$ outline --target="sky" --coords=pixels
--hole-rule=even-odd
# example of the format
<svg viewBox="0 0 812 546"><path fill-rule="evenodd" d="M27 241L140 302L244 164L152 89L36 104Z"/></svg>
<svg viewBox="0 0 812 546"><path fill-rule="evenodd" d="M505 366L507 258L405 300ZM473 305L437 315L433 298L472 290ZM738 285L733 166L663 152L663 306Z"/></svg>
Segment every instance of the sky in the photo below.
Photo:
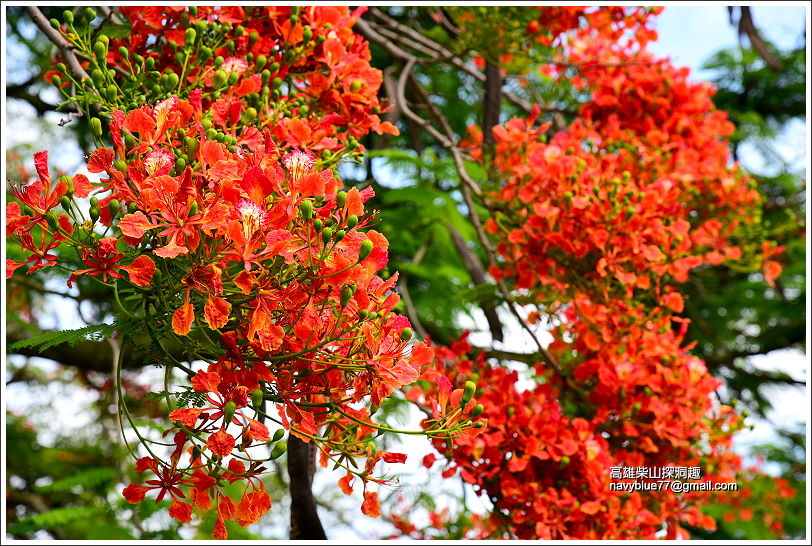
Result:
<svg viewBox="0 0 812 546"><path fill-rule="evenodd" d="M736 31L729 23L727 9L723 5L703 4L690 6L669 6L657 20L659 40L649 46L658 55L671 57L674 65L691 67L694 80L709 80L713 74L700 68L712 53L720 49L738 46ZM806 8L800 5L786 6L772 4L752 7L755 23L768 39L775 42L782 48L796 45L806 22ZM785 351L780 353L754 360L754 364L760 367L781 369L797 377L807 378L808 357L795 351ZM798 389L787 389L772 393L775 399L781 398L781 402L770 416L771 421L781 423L791 422L798 418L798 408L808 406L807 394ZM8 142L21 141L36 142L44 147L57 148L57 142L42 142L42 136L28 128L24 123L14 123L7 133ZM755 429L740 436L737 445L743 449L752 444L770 438L772 427L769 423L756 423ZM798 149L804 149L807 132L806 124L800 123L788 132L785 146L788 153L797 153ZM419 467L422 456L430 451L424 440L420 445L412 445L406 450L410 452L409 470L416 471ZM35 401L28 400L13 396L6 398L9 409L22 409ZM352 540L360 537L357 531L334 529L331 538ZM71 415L69 406L75 402L67 395L53 392L53 399L66 401L66 405L58 410L63 415ZM64 169L76 168L76 158L61 158L57 155L52 158L63 163ZM62 325L76 317L75 310L65 308L65 314L59 318ZM334 482L333 476L323 473L317 478L325 487ZM68 425L79 429L89 424L80 420ZM758 161L751 159L753 168L758 166ZM361 533L365 532L366 524L359 527ZM523 344L521 340L514 338L514 344ZM513 345L514 350L522 349ZM5 68L10 63L3 62Z"/></svg>

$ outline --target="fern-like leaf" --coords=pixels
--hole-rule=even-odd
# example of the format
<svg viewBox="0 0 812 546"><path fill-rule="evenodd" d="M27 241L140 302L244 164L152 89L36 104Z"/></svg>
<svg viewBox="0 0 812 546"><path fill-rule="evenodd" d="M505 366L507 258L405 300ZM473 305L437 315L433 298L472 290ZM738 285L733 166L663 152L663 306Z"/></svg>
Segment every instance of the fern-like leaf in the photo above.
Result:
<svg viewBox="0 0 812 546"><path fill-rule="evenodd" d="M18 341L8 346L7 351L12 352L24 348L32 348L37 347L41 350L46 350L54 346L66 343L73 346L82 341L99 341L111 336L114 331L118 329L118 325L114 323L112 324L105 324L91 325L77 329L56 331L48 331L36 336Z"/></svg>

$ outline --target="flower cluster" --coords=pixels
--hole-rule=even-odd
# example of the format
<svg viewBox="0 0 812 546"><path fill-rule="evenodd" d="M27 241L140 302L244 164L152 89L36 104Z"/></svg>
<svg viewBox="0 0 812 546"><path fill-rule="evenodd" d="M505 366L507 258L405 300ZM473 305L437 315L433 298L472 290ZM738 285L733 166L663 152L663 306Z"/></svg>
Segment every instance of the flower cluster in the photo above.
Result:
<svg viewBox="0 0 812 546"><path fill-rule="evenodd" d="M406 455L378 450L373 439L378 430L392 430L373 421L372 414L394 391L415 381L434 358L426 343L414 342L408 319L393 312L400 298L395 291L396 275L380 276L388 261L387 238L372 228L376 220L363 204L374 195L372 188L345 188L335 174L336 162L363 149L357 140L370 131L397 132L378 117L380 72L370 67L368 45L350 30L357 15L344 8L121 8L133 29L126 40L102 36L91 44L89 23L95 16L86 10L81 21L66 11L64 25L51 21L80 52L86 51L91 79L79 82L61 64L48 78L65 93L64 81L84 90L76 105L94 104L109 127L93 116L89 127L100 146L86 158L93 180L83 174L51 180L47 151L34 155L38 180L15 187L7 211L9 236L31 255L23 262L8 261L8 276L27 265L28 274L52 266L69 273L68 286L92 278L113 290L116 319L128 343L139 343L155 364L184 371L192 383L176 407L168 390L161 394L171 406L164 435L173 438L171 444L137 434L149 456L140 457L134 470L145 473L142 484L130 484L123 492L129 503L142 502L154 489L157 501L171 500L169 515L185 524L195 510L217 510L214 538L227 538L225 520L247 525L256 522L272 505L261 479L271 461L286 452L285 431L319 447L321 464L346 470L338 486L349 495L356 476L364 486L363 513L380 516L377 496L366 483L386 481L375 476L378 462L400 463ZM451 416L437 418L427 434L451 438L474 425L459 409ZM231 499L224 488L235 481L245 485L240 500ZM82 264L73 268L66 256L74 251ZM170 347L182 346L187 364ZM272 434L266 423L273 421L282 427ZM161 445L173 449L168 457L160 456Z"/></svg>
<svg viewBox="0 0 812 546"><path fill-rule="evenodd" d="M492 129L496 144L492 162L501 183L487 199L493 214L484 225L496 244L499 262L489 273L513 287L521 303L537 305L527 321L537 325L543 315L552 326L553 341L533 369L538 384L527 390L517 390L518 372L488 365L481 355L477 359L464 339L450 348L436 348L438 372L459 386L467 379L476 379L487 425L477 436L461 438L453 450L434 442L448 460L445 476L456 472L494 503L494 517L507 537L523 538L653 538L665 528L669 539L686 535L683 526L714 528L715 522L697 508L712 495L698 492L683 495L664 490L620 494L609 488L610 467L694 464L704 469L703 480L734 481L740 458L730 452L731 435L743 425L730 407L718 405L712 395L720 384L684 342L688 321L680 316L685 304L679 287L696 267L734 262L752 268L763 267L768 281L780 272L780 266L767 258L781 250L747 238L758 218L759 196L754 183L731 163L725 138L734 130L722 112L713 109L710 86L688 82L688 73L654 57L644 49L647 33L634 43L623 39L624 29L644 24L648 14L622 8L586 12L580 8L541 8L541 18L557 21L545 44L570 29L580 29L562 39L561 55L546 73L589 94L574 122L553 134L550 123L537 124L538 109L525 119L516 118ZM439 396L436 388L420 384L409 393L415 400L429 404ZM475 130L470 134L471 155L481 157L481 135ZM562 19L549 10L563 10L571 17Z"/></svg>

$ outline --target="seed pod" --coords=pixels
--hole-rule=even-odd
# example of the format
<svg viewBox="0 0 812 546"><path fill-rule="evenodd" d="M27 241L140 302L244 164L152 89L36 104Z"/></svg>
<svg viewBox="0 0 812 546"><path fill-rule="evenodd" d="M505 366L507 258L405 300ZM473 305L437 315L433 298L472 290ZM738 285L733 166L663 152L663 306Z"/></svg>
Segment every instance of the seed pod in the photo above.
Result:
<svg viewBox="0 0 812 546"><path fill-rule="evenodd" d="M308 221L311 219L313 211L313 205L311 201L305 199L299 206L300 211L304 219Z"/></svg>
<svg viewBox="0 0 812 546"><path fill-rule="evenodd" d="M484 410L484 406L481 404L477 404L473 409L471 415L472 419L476 419L478 417L482 414Z"/></svg>
<svg viewBox="0 0 812 546"><path fill-rule="evenodd" d="M367 240L362 241L359 248L359 255L358 262L362 261L369 256L373 248L373 242L369 239L365 239Z"/></svg>
<svg viewBox="0 0 812 546"><path fill-rule="evenodd" d="M317 219L313 222L314 229L316 232L321 231L323 224L322 220L321 219Z"/></svg>
<svg viewBox="0 0 812 546"><path fill-rule="evenodd" d="M256 410L260 410L263 402L264 396L262 389L256 389L251 393L252 407Z"/></svg>
<svg viewBox="0 0 812 546"><path fill-rule="evenodd" d="M92 206L89 211L90 218L93 223L94 223L99 219L100 213L99 208L95 206Z"/></svg>
<svg viewBox="0 0 812 546"><path fill-rule="evenodd" d="M329 243L332 238L333 234L332 229L328 227L329 228L324 228L322 232L322 240L325 245Z"/></svg>
<svg viewBox="0 0 812 546"><path fill-rule="evenodd" d="M197 36L197 31L193 28L188 28L185 32L185 40L187 45L193 45L195 41Z"/></svg>
<svg viewBox="0 0 812 546"><path fill-rule="evenodd" d="M400 340L403 341L407 341L412 338L413 332L412 328L406 327L401 331L400 336Z"/></svg>
<svg viewBox="0 0 812 546"><path fill-rule="evenodd" d="M282 439L285 433L285 429L278 429L274 434L271 441L273 442L277 442Z"/></svg>
<svg viewBox="0 0 812 546"><path fill-rule="evenodd" d="M287 443L284 441L278 441L272 450L270 455L270 459L273 460L280 457L282 455L287 451Z"/></svg>
<svg viewBox="0 0 812 546"><path fill-rule="evenodd" d="M115 218L118 213L120 209L120 202L116 199L112 199L108 204L108 211L109 211L112 218Z"/></svg>
<svg viewBox="0 0 812 546"><path fill-rule="evenodd" d="M350 230L356 226L358 222L358 218L356 215L352 215L347 218L347 229Z"/></svg>
<svg viewBox="0 0 812 546"><path fill-rule="evenodd" d="M229 400L223 407L224 419L224 423L227 425L232 422L236 409L236 404L233 400Z"/></svg>
<svg viewBox="0 0 812 546"><path fill-rule="evenodd" d="M336 198L336 207L338 208L342 208L345 206L347 198L347 194L345 191L341 191L337 193Z"/></svg>
<svg viewBox="0 0 812 546"><path fill-rule="evenodd" d="M473 397L476 391L476 384L471 380L465 382L463 393L461 399L461 406L465 406Z"/></svg>
<svg viewBox="0 0 812 546"><path fill-rule="evenodd" d="M341 291L340 303L342 308L346 307L353 295L353 288L349 285L345 285Z"/></svg>

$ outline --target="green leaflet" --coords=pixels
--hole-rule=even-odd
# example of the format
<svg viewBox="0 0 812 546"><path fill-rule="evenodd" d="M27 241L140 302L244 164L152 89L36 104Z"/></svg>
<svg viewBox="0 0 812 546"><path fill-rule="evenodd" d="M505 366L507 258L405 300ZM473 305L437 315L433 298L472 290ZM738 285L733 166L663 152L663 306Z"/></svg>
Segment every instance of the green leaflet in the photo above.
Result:
<svg viewBox="0 0 812 546"><path fill-rule="evenodd" d="M52 347L66 343L73 346L82 341L100 341L111 336L113 332L120 327L114 322L113 324L105 324L91 325L77 329L69 330L45 332L36 336L18 341L8 346L7 351L12 352L24 348L37 347L41 350L46 350Z"/></svg>

